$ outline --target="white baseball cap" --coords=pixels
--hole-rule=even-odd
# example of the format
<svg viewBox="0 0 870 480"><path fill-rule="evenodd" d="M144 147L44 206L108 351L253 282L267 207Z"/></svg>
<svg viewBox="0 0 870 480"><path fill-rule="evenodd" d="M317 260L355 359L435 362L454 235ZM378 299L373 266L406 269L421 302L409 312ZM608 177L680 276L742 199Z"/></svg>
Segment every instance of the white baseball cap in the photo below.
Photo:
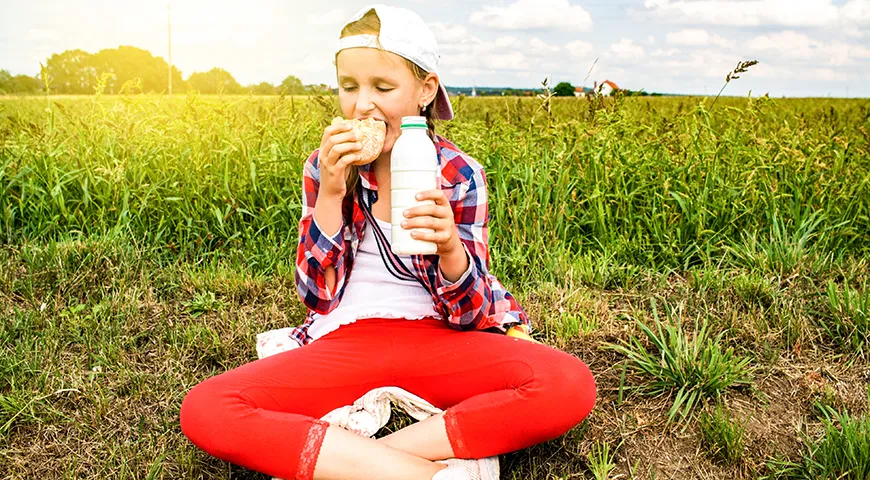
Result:
<svg viewBox="0 0 870 480"><path fill-rule="evenodd" d="M374 4L362 8L345 23L342 28L360 19L369 11L374 10L380 21L380 35L364 34L347 36L338 40L335 54L344 49L362 47L379 49L378 40L383 49L408 59L426 71L437 75L438 45L434 35L419 15L405 8ZM453 112L444 83L439 80L439 88L434 103L438 118L442 120L449 120L453 118Z"/></svg>

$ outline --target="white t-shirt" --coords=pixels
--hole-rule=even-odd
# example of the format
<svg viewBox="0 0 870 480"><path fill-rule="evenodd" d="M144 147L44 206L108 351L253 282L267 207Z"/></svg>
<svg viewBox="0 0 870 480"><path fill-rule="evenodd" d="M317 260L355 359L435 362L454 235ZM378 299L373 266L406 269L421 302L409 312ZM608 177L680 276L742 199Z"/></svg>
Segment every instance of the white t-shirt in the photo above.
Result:
<svg viewBox="0 0 870 480"><path fill-rule="evenodd" d="M335 309L325 315L315 314L315 320L311 325L307 333L315 340L337 329L341 326L366 318L402 318L410 320L417 320L428 317L441 317L434 307L430 293L416 281L398 279L389 272L383 262L377 246L377 241L369 223L365 224L366 231L354 258L351 274L345 286L344 295ZM376 218L377 223L388 240L391 234L391 224ZM413 271L410 255L397 255L400 260Z"/></svg>

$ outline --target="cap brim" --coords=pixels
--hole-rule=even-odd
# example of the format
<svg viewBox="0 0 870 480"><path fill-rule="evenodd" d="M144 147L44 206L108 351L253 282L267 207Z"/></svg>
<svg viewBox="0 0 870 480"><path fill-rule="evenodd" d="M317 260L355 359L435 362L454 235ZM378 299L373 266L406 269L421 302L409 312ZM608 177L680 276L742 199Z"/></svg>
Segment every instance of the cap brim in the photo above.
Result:
<svg viewBox="0 0 870 480"><path fill-rule="evenodd" d="M436 96L435 105L436 113L439 120L450 120L454 118L453 110L444 84L439 81L439 91Z"/></svg>

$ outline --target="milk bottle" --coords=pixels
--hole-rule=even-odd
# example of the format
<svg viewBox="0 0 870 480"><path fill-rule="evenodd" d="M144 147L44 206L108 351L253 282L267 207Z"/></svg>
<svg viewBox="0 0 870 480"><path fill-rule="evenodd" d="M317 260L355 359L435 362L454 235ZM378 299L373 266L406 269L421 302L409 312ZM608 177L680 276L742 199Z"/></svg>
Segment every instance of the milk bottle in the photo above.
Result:
<svg viewBox="0 0 870 480"><path fill-rule="evenodd" d="M417 201L414 196L421 191L438 188L438 162L435 146L428 136L426 118L422 116L403 116L402 121L401 132L392 149L391 158L391 250L398 255L421 254L436 254L437 244L412 238L411 231L401 227L401 223L405 218L403 214L404 210L420 205L435 204L433 200ZM433 229L417 228L418 231L432 233Z"/></svg>

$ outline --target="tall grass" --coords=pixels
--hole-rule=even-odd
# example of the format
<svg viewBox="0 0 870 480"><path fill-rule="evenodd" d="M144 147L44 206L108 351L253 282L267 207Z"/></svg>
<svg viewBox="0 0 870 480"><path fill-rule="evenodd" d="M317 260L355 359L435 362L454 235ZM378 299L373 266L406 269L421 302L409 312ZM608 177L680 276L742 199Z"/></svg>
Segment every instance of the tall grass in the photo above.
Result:
<svg viewBox="0 0 870 480"><path fill-rule="evenodd" d="M729 256L739 265L758 266L785 275L815 258L867 255L870 245L870 185L869 147L854 129L867 122L867 106L859 101L840 101L833 126L828 111L807 102L766 99L723 100L713 116L700 104L659 99L626 99L606 102L553 98L550 129L531 123L532 117L546 114L533 99L482 99L459 106L457 120L440 123L438 129L484 165L489 176L492 249L497 272L512 280L562 282L567 278L587 278L608 288L624 287L641 270L683 269ZM295 248L303 160L319 143L322 130L336 110L332 99L227 97L205 98L192 95L182 98L120 96L52 101L46 110L44 99L17 99L3 102L0 124L0 241L14 243L30 240L121 233L159 259L198 258L214 255L242 255L257 271L274 271ZM622 273L591 272L588 253L605 254Z"/></svg>

